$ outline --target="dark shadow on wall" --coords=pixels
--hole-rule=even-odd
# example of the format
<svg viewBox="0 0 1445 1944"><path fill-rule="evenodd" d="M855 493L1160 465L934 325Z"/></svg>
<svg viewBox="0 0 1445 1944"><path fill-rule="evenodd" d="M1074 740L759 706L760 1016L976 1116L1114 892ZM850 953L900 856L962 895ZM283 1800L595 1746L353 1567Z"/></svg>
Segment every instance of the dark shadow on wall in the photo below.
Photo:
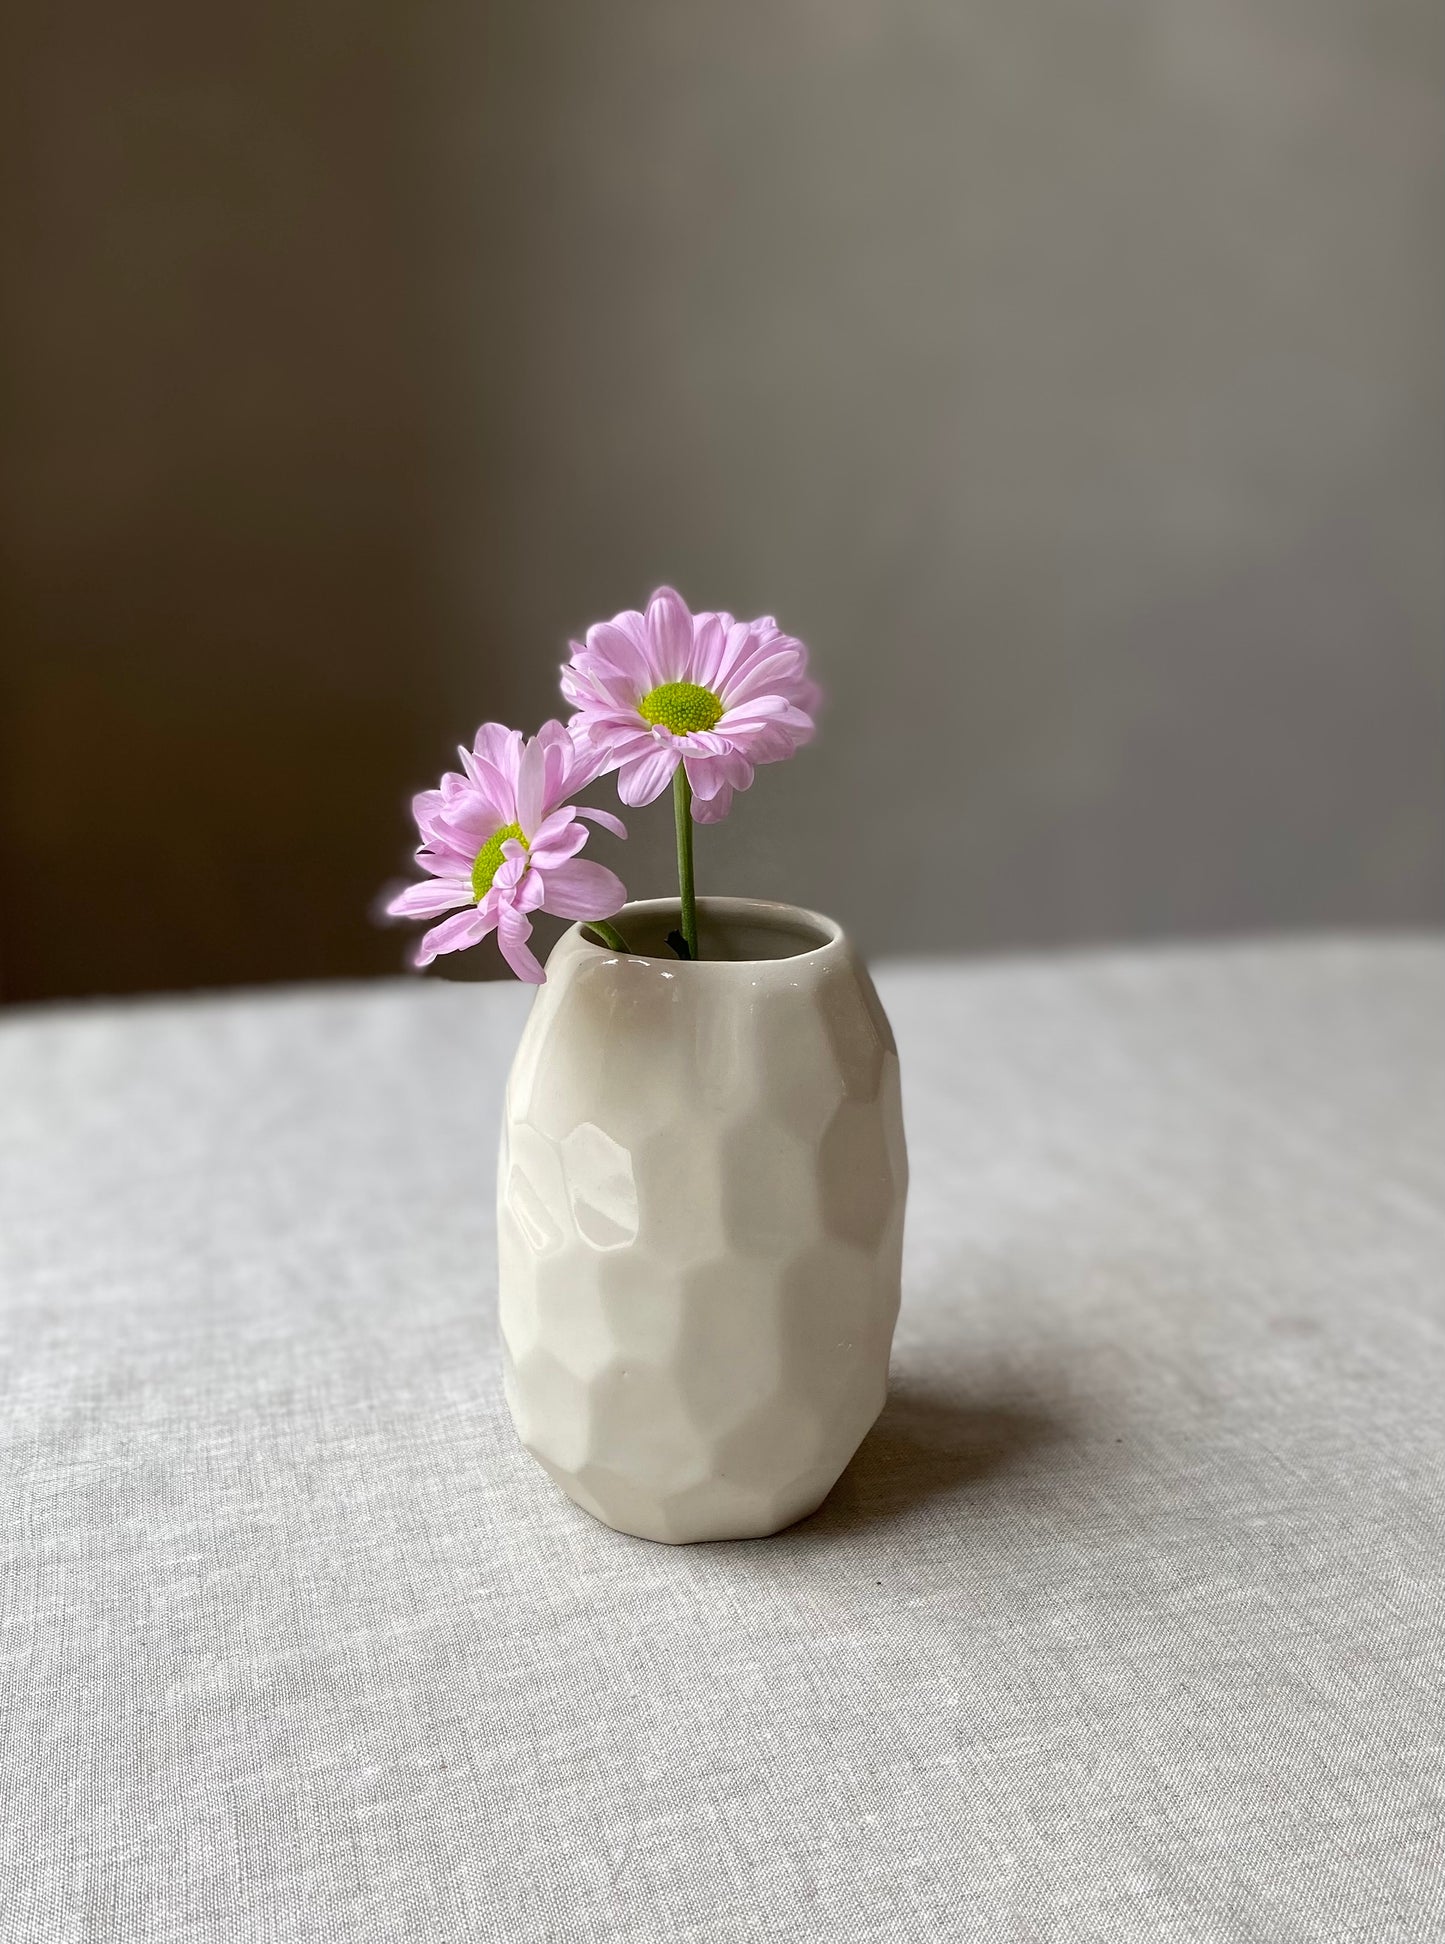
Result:
<svg viewBox="0 0 1445 1944"><path fill-rule="evenodd" d="M342 22L312 9L198 11L173 0L146 0L122 14L81 1L12 10L4 34L18 85L8 131L17 155L3 212L6 435L0 459L0 553L4 614L0 669L0 1000L19 1000L399 970L404 946L369 917L381 881L408 864L408 794L433 778L459 737L437 640L432 543L434 494L414 186L409 184L414 16L365 1ZM484 634L471 645L473 689L484 705L491 646Z"/></svg>

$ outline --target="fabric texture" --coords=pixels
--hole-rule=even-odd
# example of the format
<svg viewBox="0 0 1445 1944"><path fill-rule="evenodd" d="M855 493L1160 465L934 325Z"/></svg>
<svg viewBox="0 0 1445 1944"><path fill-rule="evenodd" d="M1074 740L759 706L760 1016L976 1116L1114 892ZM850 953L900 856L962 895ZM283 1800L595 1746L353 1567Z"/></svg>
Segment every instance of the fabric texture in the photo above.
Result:
<svg viewBox="0 0 1445 1944"><path fill-rule="evenodd" d="M775 1540L675 1549L617 1537L566 1501L516 1445L502 1402L494 1311L493 1161L503 1079L529 996L515 988L402 983L13 1014L0 1029L0 1564L0 1935L10 1944L737 1940L1121 1944L1419 1944L1445 1935L1445 1411L1445 1191L1440 943L1409 939L1269 944L1041 961L885 966L877 981L900 1040L913 1181L892 1400L824 1511Z"/></svg>

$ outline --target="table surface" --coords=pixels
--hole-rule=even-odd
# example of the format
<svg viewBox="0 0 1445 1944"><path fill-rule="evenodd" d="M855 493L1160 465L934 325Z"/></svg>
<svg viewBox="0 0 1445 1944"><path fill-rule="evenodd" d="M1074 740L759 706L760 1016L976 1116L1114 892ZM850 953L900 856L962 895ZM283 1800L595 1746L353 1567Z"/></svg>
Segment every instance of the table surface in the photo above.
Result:
<svg viewBox="0 0 1445 1944"><path fill-rule="evenodd" d="M502 1402L494 1314L492 1173L502 1082L528 997L517 988L399 982L9 1015L0 1032L0 1344L4 1353L0 1610L0 1933L9 1944L278 1940L733 1940L1413 1944L1445 1935L1445 1682L1443 946L1428 939L1290 942L1036 961L885 966L878 981L899 1037L914 1178L891 1404L824 1511L778 1539L674 1550L615 1536L565 1501L515 1444Z"/></svg>

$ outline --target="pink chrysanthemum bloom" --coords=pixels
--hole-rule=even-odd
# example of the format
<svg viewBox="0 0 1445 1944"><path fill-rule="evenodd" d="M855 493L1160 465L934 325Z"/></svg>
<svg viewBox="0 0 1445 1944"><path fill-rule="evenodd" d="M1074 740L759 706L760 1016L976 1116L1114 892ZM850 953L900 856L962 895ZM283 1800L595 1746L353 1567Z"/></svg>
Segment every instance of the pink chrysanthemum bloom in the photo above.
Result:
<svg viewBox="0 0 1445 1944"><path fill-rule="evenodd" d="M494 931L507 964L521 980L541 984L546 974L528 944L536 909L574 920L603 919L620 910L627 896L623 882L608 868L577 856L588 838L584 817L625 838L625 826L612 814L566 801L605 769L605 758L555 720L530 739L492 722L479 727L472 751L459 750L465 774L445 773L438 789L419 792L412 806L423 842L416 857L430 877L405 889L386 906L392 916L421 918L456 912L423 935L414 958L423 967L440 954L469 947Z"/></svg>
<svg viewBox="0 0 1445 1944"><path fill-rule="evenodd" d="M693 818L706 824L727 815L734 791L749 787L757 765L787 758L812 737L820 692L806 674L807 651L801 642L782 633L771 616L740 623L727 613L691 614L677 592L663 587L652 596L645 614L629 610L588 629L585 644L572 643L572 662L562 670L562 692L577 711L571 722L618 773L619 795L629 806L648 804L666 789L681 762L691 789Z"/></svg>

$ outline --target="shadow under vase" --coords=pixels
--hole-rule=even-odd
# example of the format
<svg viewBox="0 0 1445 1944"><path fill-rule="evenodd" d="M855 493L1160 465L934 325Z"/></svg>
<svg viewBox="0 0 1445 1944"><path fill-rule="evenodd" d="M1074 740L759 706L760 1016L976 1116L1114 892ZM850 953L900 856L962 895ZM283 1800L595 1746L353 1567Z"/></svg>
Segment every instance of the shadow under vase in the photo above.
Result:
<svg viewBox="0 0 1445 1944"><path fill-rule="evenodd" d="M821 1508L795 1530L822 1538L901 1516L930 1501L1034 1468L1043 1453L1074 1443L1074 1428L1061 1410L1033 1400L954 1395L939 1389L902 1381L893 1388L882 1413Z"/></svg>

